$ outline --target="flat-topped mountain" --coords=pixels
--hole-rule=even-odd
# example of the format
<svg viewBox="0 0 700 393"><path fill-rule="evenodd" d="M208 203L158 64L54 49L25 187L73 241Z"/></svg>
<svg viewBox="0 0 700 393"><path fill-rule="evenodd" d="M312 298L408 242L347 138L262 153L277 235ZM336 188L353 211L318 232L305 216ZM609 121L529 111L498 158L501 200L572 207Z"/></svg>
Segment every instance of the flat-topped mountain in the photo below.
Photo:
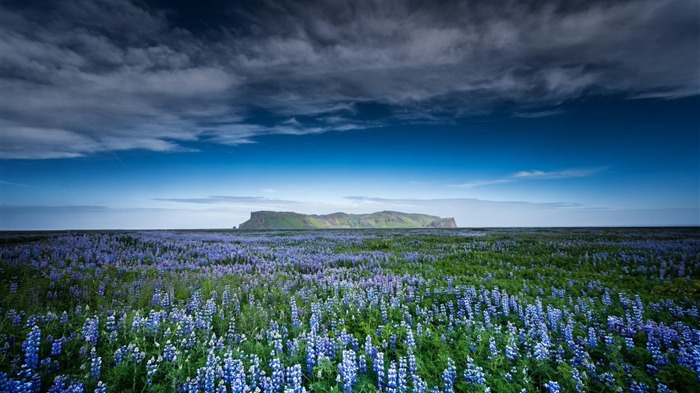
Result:
<svg viewBox="0 0 700 393"><path fill-rule="evenodd" d="M325 215L308 215L291 212L257 211L251 213L251 218L240 225L238 229L315 229L338 228L457 228L454 218L443 218L431 215L385 211L368 214L358 214L336 213Z"/></svg>

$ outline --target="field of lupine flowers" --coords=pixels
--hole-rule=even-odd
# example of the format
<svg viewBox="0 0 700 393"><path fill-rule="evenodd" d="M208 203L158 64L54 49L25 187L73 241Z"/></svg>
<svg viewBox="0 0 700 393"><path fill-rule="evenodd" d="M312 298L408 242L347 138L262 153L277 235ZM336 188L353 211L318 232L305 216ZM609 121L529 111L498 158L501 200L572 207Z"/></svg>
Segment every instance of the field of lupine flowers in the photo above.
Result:
<svg viewBox="0 0 700 393"><path fill-rule="evenodd" d="M257 392L268 393L331 392L443 393L462 392L700 392L700 231L696 228L661 229L380 230L247 232L243 231L211 232L203 231L3 234L0 254L0 392Z"/></svg>

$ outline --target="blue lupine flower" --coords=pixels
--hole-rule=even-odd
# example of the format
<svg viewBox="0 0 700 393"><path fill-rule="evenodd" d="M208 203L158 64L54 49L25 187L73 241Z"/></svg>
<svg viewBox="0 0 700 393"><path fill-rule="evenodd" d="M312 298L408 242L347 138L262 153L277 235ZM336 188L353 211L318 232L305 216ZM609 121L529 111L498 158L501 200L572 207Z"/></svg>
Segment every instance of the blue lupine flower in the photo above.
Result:
<svg viewBox="0 0 700 393"><path fill-rule="evenodd" d="M301 365L297 364L287 368L286 380L287 384L284 391L286 393L302 393L303 389L302 384L302 372Z"/></svg>
<svg viewBox="0 0 700 393"><path fill-rule="evenodd" d="M389 393L397 393L397 374L396 365L394 361L392 361L387 372L387 385L386 392Z"/></svg>
<svg viewBox="0 0 700 393"><path fill-rule="evenodd" d="M342 354L342 362L338 365L338 369L343 385L343 393L351 393L357 377L357 358L355 352L351 349L349 350L344 350Z"/></svg>
<svg viewBox="0 0 700 393"><path fill-rule="evenodd" d="M490 349L489 359L492 360L496 359L499 355L499 351L496 345L495 339L492 335L490 338L489 336L489 351Z"/></svg>
<svg viewBox="0 0 700 393"><path fill-rule="evenodd" d="M454 361L450 358L448 358L448 365L446 369L442 372L443 392L446 393L454 393L454 383L456 379L457 372L456 367Z"/></svg>
<svg viewBox="0 0 700 393"><path fill-rule="evenodd" d="M204 389L205 393L215 393L216 385L215 385L218 372L219 362L219 357L215 353L213 348L210 348L207 358L207 361L203 371L204 377Z"/></svg>
<svg viewBox="0 0 700 393"><path fill-rule="evenodd" d="M102 357L97 356L95 347L92 347L90 354L90 372L89 374L91 379L100 380L101 371Z"/></svg>
<svg viewBox="0 0 700 393"><path fill-rule="evenodd" d="M284 382L284 371L280 358L274 357L270 360L271 378L270 376L271 388L270 392L280 392L283 390ZM273 357L276 354L272 353Z"/></svg>
<svg viewBox="0 0 700 393"><path fill-rule="evenodd" d="M298 312L298 308L296 302L296 300L293 296L290 301L291 310L291 314L292 324L295 329L299 329L300 323Z"/></svg>
<svg viewBox="0 0 700 393"><path fill-rule="evenodd" d="M22 347L24 352L24 363L27 369L32 373L38 367L39 363L39 350L41 338L41 331L38 326L34 326L31 330L27 338L24 342Z"/></svg>
<svg viewBox="0 0 700 393"><path fill-rule="evenodd" d="M576 368L572 368L572 379L575 383L575 388L577 393L584 393L585 391L585 385L583 380L586 376L585 372L584 371L583 376Z"/></svg>
<svg viewBox="0 0 700 393"><path fill-rule="evenodd" d="M157 371L158 367L159 364L154 357L151 357L148 361L146 365L147 375L147 384L149 387L152 386L152 380L153 374L154 376Z"/></svg>
<svg viewBox="0 0 700 393"><path fill-rule="evenodd" d="M589 327L588 330L588 338L587 342L589 347L597 347L598 345L598 341L596 333L596 331L593 327Z"/></svg>
<svg viewBox="0 0 700 393"><path fill-rule="evenodd" d="M662 383L657 379L656 381L657 383L657 392L660 393L671 393L671 391L668 387L668 386Z"/></svg>
<svg viewBox="0 0 700 393"><path fill-rule="evenodd" d="M463 374L464 379L472 386L480 385L485 386L486 384L485 375L483 372L483 368L475 365L471 357L467 357L467 366Z"/></svg>
<svg viewBox="0 0 700 393"><path fill-rule="evenodd" d="M315 349L315 339L316 339L314 331L311 331L307 337L306 344L306 361L307 373L311 374L316 363L317 353Z"/></svg>
<svg viewBox="0 0 700 393"><path fill-rule="evenodd" d="M382 389L385 387L384 374L385 369L384 364L384 356L383 352L377 352L373 364L373 370L377 377L377 388Z"/></svg>
<svg viewBox="0 0 700 393"><path fill-rule="evenodd" d="M545 382L544 387L547 389L548 393L560 393L561 391L560 384L559 386L558 382L553 381L550 381L546 383Z"/></svg>
<svg viewBox="0 0 700 393"><path fill-rule="evenodd" d="M647 385L643 383L639 383L639 382L633 380L630 385L630 393L647 393L650 391L650 387Z"/></svg>
<svg viewBox="0 0 700 393"><path fill-rule="evenodd" d="M174 345L173 346L169 339L164 346L162 357L164 361L176 362L177 358L177 354L178 352Z"/></svg>
<svg viewBox="0 0 700 393"><path fill-rule="evenodd" d="M52 393L61 393L65 391L68 385L68 377L65 375L58 375L54 380L54 382L47 392ZM5 390L8 391L12 391L10 390Z"/></svg>
<svg viewBox="0 0 700 393"><path fill-rule="evenodd" d="M82 331L83 339L88 342L94 346L96 346L99 337L99 333L98 329L99 325L99 317L95 316L94 318L87 318L83 327Z"/></svg>
<svg viewBox="0 0 700 393"><path fill-rule="evenodd" d="M407 359L404 357L399 357L399 365L397 375L397 393L405 393L407 390L407 380L408 376L407 365Z"/></svg>
<svg viewBox="0 0 700 393"><path fill-rule="evenodd" d="M101 381L98 381L98 383L96 389L95 388L94 393L106 393L107 391L106 385Z"/></svg>

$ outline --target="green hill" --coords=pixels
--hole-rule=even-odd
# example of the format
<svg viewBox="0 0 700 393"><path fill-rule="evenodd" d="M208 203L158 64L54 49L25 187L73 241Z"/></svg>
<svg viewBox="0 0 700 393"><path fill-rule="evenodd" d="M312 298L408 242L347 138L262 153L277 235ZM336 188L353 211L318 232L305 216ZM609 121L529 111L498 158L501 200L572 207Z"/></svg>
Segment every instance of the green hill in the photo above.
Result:
<svg viewBox="0 0 700 393"><path fill-rule="evenodd" d="M325 215L308 215L291 212L257 211L251 213L251 218L240 225L238 229L314 229L337 228L457 228L454 218L442 218L431 215L385 211L368 214L358 214L336 213Z"/></svg>

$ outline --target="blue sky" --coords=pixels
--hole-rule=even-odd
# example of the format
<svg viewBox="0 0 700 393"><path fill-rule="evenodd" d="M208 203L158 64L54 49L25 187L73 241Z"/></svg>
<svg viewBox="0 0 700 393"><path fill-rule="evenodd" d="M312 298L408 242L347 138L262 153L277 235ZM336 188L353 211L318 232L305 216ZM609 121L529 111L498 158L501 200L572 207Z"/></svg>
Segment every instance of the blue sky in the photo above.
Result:
<svg viewBox="0 0 700 393"><path fill-rule="evenodd" d="M528 6L467 2L468 8L447 9L422 2L406 2L393 10L371 1L358 2L352 12L333 2L236 3L220 9L210 4L193 13L190 6L174 3L101 1L57 2L46 9L10 2L0 12L1 67L0 229L225 228L242 223L254 210L277 210L324 214L339 211L354 213L393 210L455 217L459 226L647 226L700 224L700 89L698 79L698 4L692 1L554 2Z"/></svg>

